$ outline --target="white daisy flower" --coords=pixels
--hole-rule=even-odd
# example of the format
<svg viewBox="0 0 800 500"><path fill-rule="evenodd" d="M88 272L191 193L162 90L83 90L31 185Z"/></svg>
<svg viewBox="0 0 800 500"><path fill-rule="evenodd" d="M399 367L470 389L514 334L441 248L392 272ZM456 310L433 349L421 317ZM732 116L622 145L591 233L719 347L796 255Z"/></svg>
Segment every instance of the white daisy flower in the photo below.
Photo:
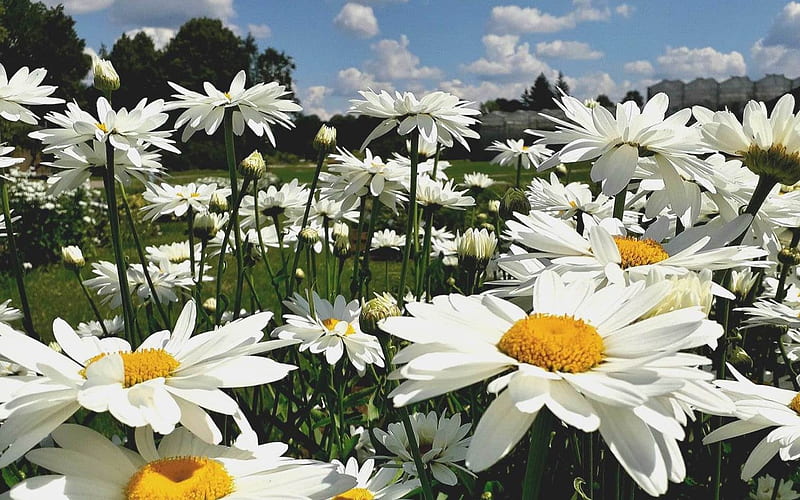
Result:
<svg viewBox="0 0 800 500"><path fill-rule="evenodd" d="M475 205L475 199L471 196L465 196L466 190L456 190L453 186L453 180L442 182L434 180L427 176L419 176L416 201L419 205L427 207L448 208L458 210L462 210L467 207Z"/></svg>
<svg viewBox="0 0 800 500"><path fill-rule="evenodd" d="M9 79L4 66L0 62L0 117L11 122L21 121L25 123L33 125L37 124L37 116L24 107L30 105L50 105L64 103L61 98L49 97L58 87L52 86L40 85L48 72L43 67L31 71L26 67L22 67Z"/></svg>
<svg viewBox="0 0 800 500"><path fill-rule="evenodd" d="M11 146L4 146L0 143L0 169L7 168L21 163L26 160L23 158L18 158L6 156L9 154L14 152L15 148ZM6 177L0 177L1 179Z"/></svg>
<svg viewBox="0 0 800 500"><path fill-rule="evenodd" d="M178 429L163 438L156 447L151 430L144 427L137 430L135 437L137 453L116 445L94 430L74 424L64 424L53 432L53 439L61 448L40 448L27 453L28 460L56 474L31 477L15 486L8 495L12 500L96 498L115 500L151 498L178 499L231 499L276 498L298 500L323 500L347 490L356 482L354 478L338 472L336 465L308 460L297 460L282 456L289 446L276 442L261 445L251 451L204 443L184 429Z"/></svg>
<svg viewBox="0 0 800 500"><path fill-rule="evenodd" d="M734 400L736 406L735 415L738 419L713 431L703 439L704 445L771 428L770 432L753 448L741 471L742 480L749 480L756 474L778 453L782 461L790 461L800 459L800 396L797 392L776 387L755 384L742 375L732 365L727 366L736 380L718 380L714 383Z"/></svg>
<svg viewBox="0 0 800 500"><path fill-rule="evenodd" d="M563 219L570 219L578 212L589 214L598 219L611 217L613 208L613 200L600 192L596 198L587 184L579 182L573 182L566 185L562 184L555 173L551 172L549 180L537 177L533 178L526 192L532 211L543 211Z"/></svg>
<svg viewBox="0 0 800 500"><path fill-rule="evenodd" d="M450 467L455 467L470 474L467 470L457 464L465 459L471 438L466 437L472 424L462 424L460 414L456 413L452 417L438 416L434 410L427 414L417 413L409 416L415 439L418 446L422 461L429 469L436 480L446 485L452 486L457 484L457 477ZM374 429L375 438L389 451L395 455L389 459L393 462L399 463L407 476L414 477L418 475L404 425L400 422L387 425L387 431Z"/></svg>
<svg viewBox="0 0 800 500"><path fill-rule="evenodd" d="M376 473L374 459L367 459L360 468L356 458L350 457L345 465L337 460L331 462L337 466L338 472L355 478L357 482L354 488L336 496L333 500L399 500L419 486L419 480L413 480L398 482L399 476L397 469L387 467L378 469Z"/></svg>
<svg viewBox="0 0 800 500"><path fill-rule="evenodd" d="M566 144L561 150L539 166L540 171L560 164L593 160L590 176L593 182L602 182L602 192L611 197L623 191L635 175L640 160L649 158L656 163L658 174L663 180L670 203L676 213L684 215L689 205L682 179L692 179L711 191L715 189L712 181L715 176L713 169L695 156L709 151L700 140L698 129L685 126L691 116L691 110L685 109L664 118L670 100L665 93L659 93L651 98L641 110L633 101L617 104L615 114L600 105L590 109L573 97L564 95L556 103L566 114L567 121L548 116L556 125L556 132L534 131L529 132L544 137L539 141L545 144Z"/></svg>
<svg viewBox="0 0 800 500"><path fill-rule="evenodd" d="M510 166L516 168L519 162L524 169L538 168L541 163L552 155L552 151L542 144L525 145L523 139L507 139L505 143L496 140L485 150L500 152L492 158L491 163L503 166Z"/></svg>
<svg viewBox="0 0 800 500"><path fill-rule="evenodd" d="M374 232L371 244L371 249L376 250L384 248L391 249L399 251L401 247L405 246L406 239L404 235L398 235L393 229L382 229Z"/></svg>
<svg viewBox="0 0 800 500"><path fill-rule="evenodd" d="M192 91L172 82L167 83L179 93L171 96L178 100L170 102L164 108L169 110L187 108L176 120L175 127L179 128L185 124L181 140L185 143L197 130L204 129L207 135L212 135L222 123L226 109L233 109L232 123L234 135L243 135L246 126L259 137L266 135L274 148L275 140L271 126L279 125L285 128L294 127L290 113L302 111L302 107L290 100L281 98L291 93L276 82L258 83L245 90L246 72L242 70L235 75L227 92L223 92L217 89L209 82L204 82L205 95Z"/></svg>
<svg viewBox="0 0 800 500"><path fill-rule="evenodd" d="M289 183L285 183L279 188L273 185L268 186L266 190L258 190L257 199L250 195L244 195L239 211L240 225L244 230L255 228L255 211L259 210L259 224L273 224L273 218L283 215L291 221L302 217L308 198L309 191L304 184L300 184L297 178L293 178Z"/></svg>
<svg viewBox="0 0 800 500"><path fill-rule="evenodd" d="M682 460L676 446L660 446L664 439L674 440L683 436L661 431L664 420L650 421L644 408L655 397L678 397L688 377L704 381L709 375L694 367L709 360L679 351L710 343L724 333L720 325L707 319L699 308L680 309L639 321L640 317L655 307L669 292L670 284L662 283L647 287L643 281L630 286L610 285L596 292L592 281L581 281L565 284L557 274L545 271L533 288L533 309L530 313L509 302L490 296L438 296L432 304L412 303L406 307L414 317L389 318L380 325L383 330L411 343L394 357L395 363L404 365L389 376L408 379L390 394L399 407L490 379L488 390L498 395L477 424L465 462L473 471L484 471L510 452L531 426L543 405L565 423L589 433L598 429L614 455L639 486L652 495L664 494L669 478L676 479L681 471L673 465Z"/></svg>
<svg viewBox="0 0 800 500"><path fill-rule="evenodd" d="M81 337L61 318L54 321L53 334L64 355L0 323L0 355L42 376L18 389L0 408L0 419L6 420L0 428L0 467L4 467L21 456L82 407L97 412L109 411L117 420L131 427L152 426L158 433L169 434L179 423L208 443L220 443L222 433L205 410L232 416L242 433L238 441L241 446L254 445L255 434L235 400L220 389L253 386L277 381L296 368L257 355L295 342L289 341L261 341L265 327L272 317L271 313L258 314L231 323L217 330L194 335L196 305L189 301L181 312L173 332L165 330L151 334L134 352L126 340L114 337Z"/></svg>
<svg viewBox="0 0 800 500"><path fill-rule="evenodd" d="M161 216L171 214L177 217L182 217L190 208L196 213L208 211L210 200L217 187L216 183L206 184L197 184L192 182L185 185L172 185L165 183L160 184L148 183L142 197L150 204L142 208L145 218L154 220Z"/></svg>
<svg viewBox="0 0 800 500"><path fill-rule="evenodd" d="M8 299L1 304L0 305L0 323L8 324L10 322L20 319L24 316L19 309L10 306L11 300L12 299Z"/></svg>
<svg viewBox="0 0 800 500"><path fill-rule="evenodd" d="M323 198L331 198L344 201L350 204L354 204L356 199L368 194L376 198L384 205L396 211L397 202L406 199L402 192L409 176L409 170L393 161L385 162L378 156L373 156L368 148L365 152L365 158L361 160L346 150L339 148L337 154L331 154L330 158L336 162L329 165L328 170L339 175L327 175L320 177L323 181L321 192Z"/></svg>
<svg viewBox="0 0 800 500"><path fill-rule="evenodd" d="M155 263L165 260L174 263L179 263L190 260L190 246L188 240L155 246L145 247L147 260ZM199 245L195 245L195 260L200 260L201 249Z"/></svg>
<svg viewBox="0 0 800 500"><path fill-rule="evenodd" d="M91 320L87 322L80 322L75 330L80 337L90 337L117 336L124 333L124 321L122 316L117 315L110 319L103 319L103 323L102 325L96 320Z"/></svg>
<svg viewBox="0 0 800 500"><path fill-rule="evenodd" d="M800 494L793 489L793 481L780 479L776 486L776 479L768 474L757 478L756 493L750 493L749 498L753 500L795 500L800 498ZM777 486L778 492L774 491Z"/></svg>
<svg viewBox="0 0 800 500"><path fill-rule="evenodd" d="M59 169L47 179L49 187L48 193L56 195L76 188L84 184L90 177L106 168L107 157L105 144L95 140L89 142L77 144L61 150L52 151L56 157L55 162L44 162L43 164ZM127 151L120 149L114 149L114 175L117 180L127 186L133 177L145 184L164 173L160 162L161 154L150 152L140 148L138 165L132 162L128 156Z"/></svg>
<svg viewBox="0 0 800 500"><path fill-rule="evenodd" d="M141 151L149 145L176 153L181 152L171 144L175 142L169 138L171 131L159 131L155 130L166 122L168 116L165 110L164 101L159 99L148 104L144 98L129 112L125 107L115 112L104 96L97 99L97 118L84 111L74 102L67 104L67 110L64 114L52 112L45 115L45 119L60 127L40 130L30 133L30 137L40 140L47 146L44 151L48 152L94 140L104 144L108 142L116 149L123 150L131 163L138 167L142 166Z"/></svg>
<svg viewBox="0 0 800 500"><path fill-rule="evenodd" d="M283 302L294 314L284 314L285 325L278 327L272 332L272 336L283 339L292 339L300 341L299 351L309 350L313 354L324 353L327 361L330 365L336 364L346 352L347 356L361 376L365 373L367 365L372 364L384 368L384 361L382 349L376 337L362 332L359 323L360 307L358 299L347 303L342 295L337 296L333 304L313 293L313 310L305 298L296 293L292 299Z"/></svg>
<svg viewBox="0 0 800 500"><path fill-rule="evenodd" d="M383 120L369 135L361 146L362 151L373 140L387 133L396 127L399 135L405 135L416 129L419 133L421 142L438 143L452 148L454 138L468 150L467 138L479 138L479 134L469 127L479 122L473 116L481 114L477 108L470 107L475 103L461 100L452 94L440 91L430 92L418 100L411 92L396 93L394 97L386 91L377 94L371 90L358 92L366 100L351 100L350 114L361 115L382 118Z"/></svg>
<svg viewBox="0 0 800 500"><path fill-rule="evenodd" d="M468 228L464 233L456 236L455 241L458 256L460 261L468 263L471 268L476 264L484 268L494 254L497 246L497 238L494 232L490 232L485 229Z"/></svg>
<svg viewBox="0 0 800 500"><path fill-rule="evenodd" d="M359 215L360 198L356 198L349 200L337 200L330 198L320 198L322 199L313 200L308 214L307 225L316 225L322 227L325 221L336 223L344 220L357 223ZM292 221L293 226L302 224L302 216L298 216L296 220ZM353 205L349 205L352 201Z"/></svg>
<svg viewBox="0 0 800 500"><path fill-rule="evenodd" d="M742 312L746 317L743 323L745 327L754 327L764 325L772 325L785 326L789 328L800 328L800 310L789 305L772 300L758 300L750 307L743 307L735 309Z"/></svg>
<svg viewBox="0 0 800 500"><path fill-rule="evenodd" d="M493 185L495 182L490 176L484 173L476 172L464 174L464 181L462 185L468 188L481 189L486 189Z"/></svg>
<svg viewBox="0 0 800 500"><path fill-rule="evenodd" d="M438 162L433 158L429 158L423 161L420 159L417 167L419 175L426 175L441 181L447 181L449 178L446 170L452 165L448 160L439 159ZM398 164L404 168L410 173L411 159L408 157L395 152L392 157L391 162ZM403 180L407 190L410 180L410 174ZM434 164L436 167L436 173L433 177ZM420 148L423 148L423 141L420 141Z"/></svg>

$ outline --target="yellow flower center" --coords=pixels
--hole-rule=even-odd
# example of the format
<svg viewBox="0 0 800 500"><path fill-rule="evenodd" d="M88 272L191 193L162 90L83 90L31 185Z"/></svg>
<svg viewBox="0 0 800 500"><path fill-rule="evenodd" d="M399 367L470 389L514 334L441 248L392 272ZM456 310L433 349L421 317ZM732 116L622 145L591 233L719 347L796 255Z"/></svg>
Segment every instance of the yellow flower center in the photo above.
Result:
<svg viewBox="0 0 800 500"><path fill-rule="evenodd" d="M322 323L329 331L334 331L337 325L344 321L333 318L329 318L322 321ZM357 333L351 323L347 323L347 328L345 332L346 336Z"/></svg>
<svg viewBox="0 0 800 500"><path fill-rule="evenodd" d="M200 197L200 193L196 192L192 192L190 195L190 198L196 198Z"/></svg>
<svg viewBox="0 0 800 500"><path fill-rule="evenodd" d="M368 490L363 488L354 488L334 497L332 500L372 500L376 497Z"/></svg>
<svg viewBox="0 0 800 500"><path fill-rule="evenodd" d="M119 352L118 354L122 357L124 369L124 387L128 388L145 381L161 377L166 377L170 375L178 368L180 364L172 355L161 349L145 349L145 350L133 352ZM107 353L102 353L89 359L85 368L80 371L81 376L86 377L86 369L93 363L105 357Z"/></svg>
<svg viewBox="0 0 800 500"><path fill-rule="evenodd" d="M528 151L530 147L528 146L522 146L521 150L525 152Z"/></svg>
<svg viewBox="0 0 800 500"><path fill-rule="evenodd" d="M669 255L660 244L653 240L649 239L640 240L632 237L614 236L613 238L619 251L621 259L621 266L623 269L637 266L653 264L667 259Z"/></svg>
<svg viewBox="0 0 800 500"><path fill-rule="evenodd" d="M535 314L518 321L504 334L497 345L498 349L505 354L521 362L531 364L547 370L575 373L584 372L602 362L604 346L602 339L594 327L579 319L565 315Z"/></svg>
<svg viewBox="0 0 800 500"><path fill-rule="evenodd" d="M234 483L233 479L219 462L205 457L186 456L169 458L153 461L140 468L131 478L125 488L125 500L214 500L222 498L234 491Z"/></svg>
<svg viewBox="0 0 800 500"><path fill-rule="evenodd" d="M800 393L798 393L792 400L789 405L789 409L790 408L795 411L799 416L800 414Z"/></svg>
<svg viewBox="0 0 800 500"><path fill-rule="evenodd" d="M230 101L232 100L232 97L230 93L226 92L224 92L224 96Z"/></svg>
<svg viewBox="0 0 800 500"><path fill-rule="evenodd" d="M102 123L97 123L96 126L99 129L103 132L106 133L108 133L108 129L106 125Z"/></svg>

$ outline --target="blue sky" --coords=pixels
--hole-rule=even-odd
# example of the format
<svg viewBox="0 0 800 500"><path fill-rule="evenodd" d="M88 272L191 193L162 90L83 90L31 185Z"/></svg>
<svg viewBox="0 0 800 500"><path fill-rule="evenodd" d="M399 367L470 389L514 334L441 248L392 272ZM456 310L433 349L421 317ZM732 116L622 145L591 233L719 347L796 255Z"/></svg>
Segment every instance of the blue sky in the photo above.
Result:
<svg viewBox="0 0 800 500"><path fill-rule="evenodd" d="M192 17L206 16L218 18L240 35L252 32L261 48L272 46L295 58L295 89L307 113L316 113L324 117L347 110L349 99L358 98L358 89L416 91L446 90L468 100L479 102L498 97L517 98L542 71L553 81L561 70L575 95L584 99L604 92L616 101L628 90L637 89L645 96L647 86L664 78L690 80L699 77L725 78L744 75L757 79L770 72L793 78L800 76L800 2L737 0L574 0L526 2L466 0L94 0L66 0L65 10L75 18L78 34L95 50L102 44L110 47L122 33L145 29L162 46L182 23ZM44 0L51 5L61 2Z"/></svg>

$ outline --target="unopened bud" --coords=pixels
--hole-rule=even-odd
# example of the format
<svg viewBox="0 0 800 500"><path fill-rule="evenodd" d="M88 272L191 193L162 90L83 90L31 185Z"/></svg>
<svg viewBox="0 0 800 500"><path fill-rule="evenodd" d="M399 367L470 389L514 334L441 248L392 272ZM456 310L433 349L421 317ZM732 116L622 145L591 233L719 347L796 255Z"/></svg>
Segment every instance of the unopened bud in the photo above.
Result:
<svg viewBox="0 0 800 500"><path fill-rule="evenodd" d="M335 150L336 146L337 131L334 127L324 124L320 128L314 139L312 144L315 150L322 152L330 152Z"/></svg>
<svg viewBox="0 0 800 500"><path fill-rule="evenodd" d="M335 256L341 258L345 258L349 256L351 252L351 246L348 235L337 235L334 239L333 252Z"/></svg>
<svg viewBox="0 0 800 500"><path fill-rule="evenodd" d="M446 281L447 285L451 287L453 287L456 285L456 281L454 277L450 276Z"/></svg>
<svg viewBox="0 0 800 500"><path fill-rule="evenodd" d="M207 212L199 214L195 217L193 225L193 234L202 241L206 242L214 238L223 225L223 220L221 216L217 214Z"/></svg>
<svg viewBox="0 0 800 500"><path fill-rule="evenodd" d="M266 173L266 164L261 154L256 150L255 150L239 164L239 172L245 179L256 180L261 178Z"/></svg>
<svg viewBox="0 0 800 500"><path fill-rule="evenodd" d="M380 321L389 317L401 316L402 312L398 307L394 298L389 294L385 292L381 295L376 294L375 298L368 301L362 306L361 312L359 318L359 323L362 331L373 335L380 332L378 325Z"/></svg>
<svg viewBox="0 0 800 500"><path fill-rule="evenodd" d="M79 247L72 245L61 248L63 262L66 268L76 270L85 266L85 260Z"/></svg>
<svg viewBox="0 0 800 500"><path fill-rule="evenodd" d="M800 250L790 247L785 247L779 251L778 255L778 259L781 264L791 266L796 266L800 264Z"/></svg>
<svg viewBox="0 0 800 500"><path fill-rule="evenodd" d="M120 78L118 74L110 61L98 58L95 59L93 64L94 86L96 88L102 92L107 93L114 91L120 88Z"/></svg>
<svg viewBox="0 0 800 500"><path fill-rule="evenodd" d="M214 297L210 297L204 301L202 305L203 309L209 314L212 314L216 312L217 304L216 300Z"/></svg>
<svg viewBox="0 0 800 500"><path fill-rule="evenodd" d="M482 229L485 229L490 232L495 232L495 227L493 224L486 222L485 222L480 225L481 230Z"/></svg>
<svg viewBox="0 0 800 500"><path fill-rule="evenodd" d="M491 214L497 214L499 213L500 205L500 200L489 200L487 204L487 209L490 215Z"/></svg>
<svg viewBox="0 0 800 500"><path fill-rule="evenodd" d="M301 230L299 236L304 243L308 245L313 245L318 242L320 238L319 233L315 228L310 227L306 227Z"/></svg>
<svg viewBox="0 0 800 500"><path fill-rule="evenodd" d="M511 187L506 192L500 202L499 213L504 220L507 220L513 217L513 213L518 212L527 215L531 210L530 202L522 189Z"/></svg>
<svg viewBox="0 0 800 500"><path fill-rule="evenodd" d="M488 214L483 212L476 214L476 218L477 222L482 223L487 221L488 219Z"/></svg>
<svg viewBox="0 0 800 500"><path fill-rule="evenodd" d="M298 282L303 280L304 278L305 280L305 274L303 270L303 269L298 267L295 271L295 278Z"/></svg>
<svg viewBox="0 0 800 500"><path fill-rule="evenodd" d="M751 356L740 346L735 346L731 352L729 357L729 361L735 366L740 369L747 369L752 368L753 364L753 360Z"/></svg>
<svg viewBox="0 0 800 500"><path fill-rule="evenodd" d="M209 210L214 213L219 213L219 214L227 212L229 208L227 196L223 190L217 190L212 193L210 200L209 206Z"/></svg>

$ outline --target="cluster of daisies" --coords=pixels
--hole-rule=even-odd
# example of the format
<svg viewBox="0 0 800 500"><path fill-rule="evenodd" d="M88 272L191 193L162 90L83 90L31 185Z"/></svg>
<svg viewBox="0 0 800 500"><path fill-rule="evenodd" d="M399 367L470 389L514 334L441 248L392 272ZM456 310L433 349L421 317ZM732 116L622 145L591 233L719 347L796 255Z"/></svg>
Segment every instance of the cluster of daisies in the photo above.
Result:
<svg viewBox="0 0 800 500"><path fill-rule="evenodd" d="M730 486L730 470L745 481L800 458L800 281L794 269L800 262L800 118L791 95L781 98L770 113L763 103L749 102L740 121L733 113L694 107L667 116L668 98L659 93L641 108L629 101L610 109L562 95L553 129L490 145L494 163L516 169L516 183L499 195L498 182L482 172L451 179L442 151L478 138L476 106L448 93L361 92L349 112L381 119L357 152L336 147L335 129L324 125L313 142L320 157L312 183L265 184L266 165L259 151L237 158L231 138L249 131L275 144L273 126L289 128L300 107L277 82L247 86L245 71L236 74L226 92L206 83L202 93L173 84L173 101L142 101L130 110L112 107L115 75L109 63L97 60L94 83L104 93L92 114L73 102L44 116L51 126L30 133L52 155L49 194L68 192L98 174L105 182L115 260L92 262L90 278L81 248L66 246L62 253L95 317L74 327L57 318L41 343L28 325L29 305L0 304L0 464L12 477L28 463L49 474L17 477L8 498L193 498L434 499L436 492L490 494L496 477L512 492L524 473L523 495L531 499L566 475L584 480L591 496L613 489L600 482L611 456L634 486L654 497L668 493L670 481L744 496L748 485ZM199 131L224 131L230 178L225 182L170 184L163 179L162 153L180 153L171 134L181 128L184 143ZM21 69L9 79L0 65L0 118L35 125L39 119L27 106L62 104L42 82L46 71ZM185 224L186 240L144 247L135 232L134 219ZM791 477L760 476L752 495L792 498ZM367 146L394 130L410 139L406 149L384 160ZM725 454L716 442L758 432L764 438L751 450L733 444ZM280 314L264 310L254 283L264 282L283 307ZM119 244L120 224L134 233L136 255L126 261ZM129 207L123 188L137 182L144 186L143 207ZM107 414L114 424L102 434L88 426L96 414ZM718 467L693 477L693 466L714 456ZM0 148L0 168L19 164L6 145ZM1 229L12 243L14 218L5 209ZM521 172L557 170L522 186ZM568 179L586 168L592 184ZM118 220L118 189L127 220ZM234 273L233 291L222 285ZM28 332L13 327L22 317ZM165 128L176 110L174 129Z"/></svg>

